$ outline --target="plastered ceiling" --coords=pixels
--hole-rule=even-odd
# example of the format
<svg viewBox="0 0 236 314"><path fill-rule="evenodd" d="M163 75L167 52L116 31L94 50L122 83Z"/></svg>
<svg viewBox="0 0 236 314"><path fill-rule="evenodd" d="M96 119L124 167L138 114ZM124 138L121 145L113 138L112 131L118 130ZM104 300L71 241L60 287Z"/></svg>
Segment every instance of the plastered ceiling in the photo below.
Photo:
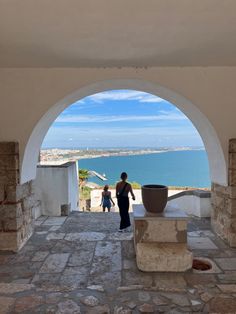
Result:
<svg viewBox="0 0 236 314"><path fill-rule="evenodd" d="M0 0L0 67L81 67L166 66L229 66L236 65L236 0L82 0Z"/></svg>

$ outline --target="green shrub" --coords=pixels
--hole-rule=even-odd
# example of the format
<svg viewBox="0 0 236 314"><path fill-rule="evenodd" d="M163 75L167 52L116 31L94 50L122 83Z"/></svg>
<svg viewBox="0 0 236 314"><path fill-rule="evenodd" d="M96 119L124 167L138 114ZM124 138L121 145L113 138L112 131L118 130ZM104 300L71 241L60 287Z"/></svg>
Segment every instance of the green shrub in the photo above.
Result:
<svg viewBox="0 0 236 314"><path fill-rule="evenodd" d="M91 191L92 189L86 186L82 186L80 189L80 199L82 199L87 200L91 198Z"/></svg>
<svg viewBox="0 0 236 314"><path fill-rule="evenodd" d="M132 181L134 182L129 182L131 185L133 189L141 189L141 184L138 183L138 182ZM109 185L109 189L115 189L116 187L116 185Z"/></svg>
<svg viewBox="0 0 236 314"><path fill-rule="evenodd" d="M138 183L138 182L132 181L134 182L130 182L131 185L133 189L141 189L141 184Z"/></svg>

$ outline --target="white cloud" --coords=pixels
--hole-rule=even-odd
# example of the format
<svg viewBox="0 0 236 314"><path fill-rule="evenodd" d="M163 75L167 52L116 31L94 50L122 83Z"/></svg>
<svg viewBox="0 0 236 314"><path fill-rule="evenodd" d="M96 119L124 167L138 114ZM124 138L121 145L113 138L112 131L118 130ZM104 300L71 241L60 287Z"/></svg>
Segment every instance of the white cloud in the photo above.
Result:
<svg viewBox="0 0 236 314"><path fill-rule="evenodd" d="M112 122L133 121L159 121L163 120L167 121L180 120L186 120L188 119L185 115L181 114L177 114L177 113L161 111L159 115L116 115L112 116L108 115L69 115L59 116L56 120L55 122L72 123L103 123Z"/></svg>
<svg viewBox="0 0 236 314"><path fill-rule="evenodd" d="M190 126L186 128L166 127L140 127L136 128L114 127L108 128L105 124L100 127L95 129L96 128L70 127L72 126L61 127L59 126L50 128L50 130L45 138L43 146L45 147L50 146L57 147L62 147L68 144L72 147L87 146L121 146L140 146L144 147L153 146L163 143L164 146L192 146L199 146L203 145L200 137L196 130L192 129ZM73 137L73 141L67 141L69 137Z"/></svg>
<svg viewBox="0 0 236 314"><path fill-rule="evenodd" d="M117 91L110 91L98 93L87 97L90 99L94 101L95 102L102 103L107 100L119 101L126 100L135 100L141 102L151 102L156 103L164 101L162 98L143 92L138 91L125 90L121 90Z"/></svg>
<svg viewBox="0 0 236 314"><path fill-rule="evenodd" d="M156 103L164 101L163 99L153 95L145 94L148 95L140 99L140 102L147 103Z"/></svg>
<svg viewBox="0 0 236 314"><path fill-rule="evenodd" d="M77 101L68 107L67 109L71 110L72 109L76 109L77 111L80 110L84 110L87 106L88 108L88 102L86 102L86 98L82 98L84 99ZM97 103L94 102L93 104L89 104L89 108L91 109L92 108L96 108L101 106L101 104Z"/></svg>
<svg viewBox="0 0 236 314"><path fill-rule="evenodd" d="M198 131L190 126L184 128L180 128L172 126L171 127L167 126L156 126L140 127L142 126L132 128L123 126L113 127L113 126L108 128L105 124L98 128L91 128L79 126L71 126L69 125L65 127L55 126L51 127L48 134L57 134L58 138L63 137L76 139L82 137L86 138L91 137L101 139L105 136L110 137L123 135L125 139L125 137L129 137L130 135L137 136L138 139L140 135L146 134L144 135L153 135L155 134L164 136L183 135L183 136L189 134L194 135L198 135Z"/></svg>
<svg viewBox="0 0 236 314"><path fill-rule="evenodd" d="M75 103L79 104L85 104L85 100L84 99L81 99Z"/></svg>

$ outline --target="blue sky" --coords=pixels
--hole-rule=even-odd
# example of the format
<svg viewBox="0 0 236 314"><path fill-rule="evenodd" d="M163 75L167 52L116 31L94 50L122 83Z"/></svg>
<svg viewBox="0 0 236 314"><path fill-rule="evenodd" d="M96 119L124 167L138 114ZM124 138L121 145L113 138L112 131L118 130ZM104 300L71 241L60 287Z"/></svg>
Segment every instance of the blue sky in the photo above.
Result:
<svg viewBox="0 0 236 314"><path fill-rule="evenodd" d="M50 128L44 140L42 148L60 148L125 147L150 147L203 146L203 144L199 134L189 119L176 107L170 103L156 96L143 92L131 90L113 90L92 95L76 102L70 106L60 114Z"/></svg>

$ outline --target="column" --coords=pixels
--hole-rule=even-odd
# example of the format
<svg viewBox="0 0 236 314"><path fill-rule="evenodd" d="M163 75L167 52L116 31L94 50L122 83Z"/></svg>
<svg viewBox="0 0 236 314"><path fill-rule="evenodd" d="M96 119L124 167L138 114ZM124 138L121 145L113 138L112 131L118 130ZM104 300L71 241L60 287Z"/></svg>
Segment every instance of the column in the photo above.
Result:
<svg viewBox="0 0 236 314"><path fill-rule="evenodd" d="M33 212L40 210L40 202L35 200L34 189L32 181L23 184L19 184L19 171L20 167L19 158L19 145L15 142L0 142L0 250L18 251L30 237L32 233L32 220Z"/></svg>
<svg viewBox="0 0 236 314"><path fill-rule="evenodd" d="M211 197L212 205L212 212L211 223L214 231L232 247L236 247L236 139L230 139L229 144L229 155L228 178L228 186L222 186L218 184L212 183L212 199Z"/></svg>

